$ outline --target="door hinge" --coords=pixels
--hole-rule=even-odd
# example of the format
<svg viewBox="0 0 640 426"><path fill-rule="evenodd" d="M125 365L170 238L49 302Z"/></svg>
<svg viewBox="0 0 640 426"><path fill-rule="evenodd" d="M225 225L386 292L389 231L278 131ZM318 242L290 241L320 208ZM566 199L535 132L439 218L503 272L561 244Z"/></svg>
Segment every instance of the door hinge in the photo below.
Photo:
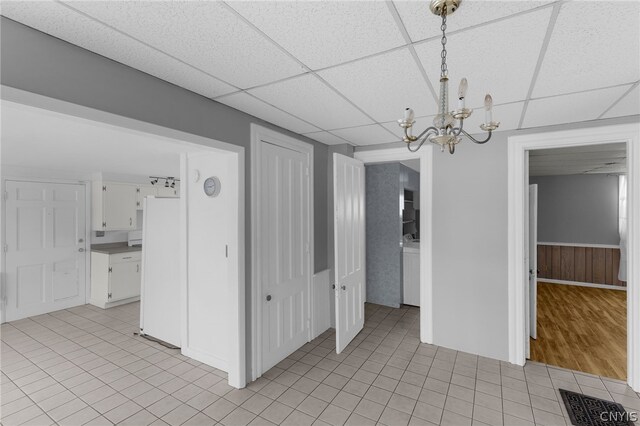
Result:
<svg viewBox="0 0 640 426"><path fill-rule="evenodd" d="M138 208L140 206L140 202L137 202L136 205Z"/></svg>
<svg viewBox="0 0 640 426"><path fill-rule="evenodd" d="M112 271L112 267L109 267L108 270L109 273L113 272Z"/></svg>
<svg viewBox="0 0 640 426"><path fill-rule="evenodd" d="M4 245L3 249L5 253L8 252L8 244L4 244Z"/></svg>
<svg viewBox="0 0 640 426"><path fill-rule="evenodd" d="M9 195L8 191L5 190L4 193L4 200L8 200L9 199Z"/></svg>
<svg viewBox="0 0 640 426"><path fill-rule="evenodd" d="M305 169L305 175L308 176L309 176L309 169L307 166Z"/></svg>
<svg viewBox="0 0 640 426"><path fill-rule="evenodd" d="M106 185L104 186L102 186L102 191L106 191L107 189Z"/></svg>
<svg viewBox="0 0 640 426"><path fill-rule="evenodd" d="M111 299L112 297L112 293L108 293L108 299Z"/></svg>
<svg viewBox="0 0 640 426"><path fill-rule="evenodd" d="M140 193L140 188L136 188L136 192L139 193Z"/></svg>
<svg viewBox="0 0 640 426"><path fill-rule="evenodd" d="M225 245L225 257L228 258L228 245Z"/></svg>
<svg viewBox="0 0 640 426"><path fill-rule="evenodd" d="M106 228L106 222L103 222L102 225L103 228Z"/></svg>

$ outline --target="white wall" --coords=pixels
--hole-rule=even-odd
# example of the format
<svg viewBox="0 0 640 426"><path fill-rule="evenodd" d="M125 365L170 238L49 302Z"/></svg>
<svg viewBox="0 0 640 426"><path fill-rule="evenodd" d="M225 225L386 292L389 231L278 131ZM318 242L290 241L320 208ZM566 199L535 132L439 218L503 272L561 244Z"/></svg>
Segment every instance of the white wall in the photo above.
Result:
<svg viewBox="0 0 640 426"><path fill-rule="evenodd" d="M465 139L454 154L434 152L433 249L433 270L434 344L503 360L508 360L507 251L507 139L510 135L537 133L636 122L640 122L640 116L636 116L516 131L495 133L491 141L484 145L477 145ZM358 147L356 151L382 148L397 147L396 143L366 147Z"/></svg>

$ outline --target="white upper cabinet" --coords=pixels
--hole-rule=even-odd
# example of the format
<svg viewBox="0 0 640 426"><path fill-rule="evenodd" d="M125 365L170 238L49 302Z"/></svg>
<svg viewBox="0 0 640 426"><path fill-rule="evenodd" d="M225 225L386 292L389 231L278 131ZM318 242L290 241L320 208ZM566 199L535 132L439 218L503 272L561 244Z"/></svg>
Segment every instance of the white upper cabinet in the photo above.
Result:
<svg viewBox="0 0 640 426"><path fill-rule="evenodd" d="M136 229L137 203L137 186L132 184L95 181L93 183L92 206L93 229L105 231L118 230L131 230Z"/></svg>
<svg viewBox="0 0 640 426"><path fill-rule="evenodd" d="M176 184L175 188L160 186L157 187L158 192L157 196L160 197L179 197L179 184L176 183Z"/></svg>
<svg viewBox="0 0 640 426"><path fill-rule="evenodd" d="M136 205L138 210L142 210L144 205L144 198L147 196L158 196L158 187L153 185L138 185L137 191L137 201Z"/></svg>

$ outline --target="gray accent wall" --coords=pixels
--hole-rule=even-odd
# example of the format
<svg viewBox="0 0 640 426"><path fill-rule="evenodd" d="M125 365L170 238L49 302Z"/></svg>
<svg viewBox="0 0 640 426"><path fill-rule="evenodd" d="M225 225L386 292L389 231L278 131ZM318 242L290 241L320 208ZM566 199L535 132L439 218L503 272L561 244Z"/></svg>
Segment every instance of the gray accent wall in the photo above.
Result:
<svg viewBox="0 0 640 426"><path fill-rule="evenodd" d="M0 64L0 83L4 85L61 100L244 147L245 151L246 183L246 248L247 352L247 365L249 370L251 363L251 314L250 307L251 247L250 222L251 218L250 187L250 124L255 123L268 127L313 145L314 149L314 248L315 272L327 269L327 146L162 80L71 44L6 18L0 16Z"/></svg>
<svg viewBox="0 0 640 426"><path fill-rule="evenodd" d="M401 244L402 224L399 207L401 186L400 181L400 163L395 163L365 165L366 187L366 295L367 302L393 307L399 307L402 300L402 251Z"/></svg>
<svg viewBox="0 0 640 426"><path fill-rule="evenodd" d="M538 184L538 241L545 242L589 244L606 244L615 245L619 244L618 221L618 177L604 174L583 175L543 176L530 177L530 184Z"/></svg>

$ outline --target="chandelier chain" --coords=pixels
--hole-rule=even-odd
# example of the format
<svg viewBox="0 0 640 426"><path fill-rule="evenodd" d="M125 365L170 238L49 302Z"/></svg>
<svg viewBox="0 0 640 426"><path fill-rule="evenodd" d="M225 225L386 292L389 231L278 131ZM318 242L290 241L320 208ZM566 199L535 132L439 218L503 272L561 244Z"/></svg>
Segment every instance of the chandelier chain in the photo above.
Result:
<svg viewBox="0 0 640 426"><path fill-rule="evenodd" d="M447 41L446 34L447 22L446 15L446 8L443 8L442 15L442 22L441 27L442 35L441 42L442 46L441 59L442 59L441 66L441 77L447 77L448 72L446 60L447 53L446 46Z"/></svg>

